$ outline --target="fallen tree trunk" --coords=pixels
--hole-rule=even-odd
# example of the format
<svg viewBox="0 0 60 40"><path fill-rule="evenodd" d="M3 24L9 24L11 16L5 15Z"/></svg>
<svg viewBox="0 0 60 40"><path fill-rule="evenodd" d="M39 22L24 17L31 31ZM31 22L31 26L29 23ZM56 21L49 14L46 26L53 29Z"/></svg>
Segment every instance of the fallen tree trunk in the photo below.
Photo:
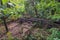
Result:
<svg viewBox="0 0 60 40"><path fill-rule="evenodd" d="M41 18L20 18L18 22L21 24L25 22L29 22L28 23L32 22L33 25L35 23L34 27L37 27L35 26L42 28L46 28L44 29L49 28L56 27L57 29L59 25L51 20L45 19L41 19L43 18L39 19Z"/></svg>

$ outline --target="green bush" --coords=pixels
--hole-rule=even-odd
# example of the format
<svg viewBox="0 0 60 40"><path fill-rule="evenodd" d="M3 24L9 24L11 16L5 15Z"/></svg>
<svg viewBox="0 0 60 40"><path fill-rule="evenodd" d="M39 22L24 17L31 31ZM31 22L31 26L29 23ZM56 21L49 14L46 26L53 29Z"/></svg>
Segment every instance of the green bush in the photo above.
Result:
<svg viewBox="0 0 60 40"><path fill-rule="evenodd" d="M47 37L47 40L60 40L60 31L56 28L52 28L48 31L51 32L51 35Z"/></svg>

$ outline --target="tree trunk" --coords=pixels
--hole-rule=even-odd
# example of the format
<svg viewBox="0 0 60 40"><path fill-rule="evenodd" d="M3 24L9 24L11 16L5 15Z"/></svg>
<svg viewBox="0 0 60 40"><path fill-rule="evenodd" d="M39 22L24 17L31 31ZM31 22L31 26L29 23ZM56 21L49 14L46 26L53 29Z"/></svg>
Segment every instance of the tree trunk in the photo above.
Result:
<svg viewBox="0 0 60 40"><path fill-rule="evenodd" d="M38 14L38 12L36 6L37 3L33 3L36 1L32 0L32 5L34 8L35 13L37 18L39 17Z"/></svg>
<svg viewBox="0 0 60 40"><path fill-rule="evenodd" d="M8 29L6 21L4 17L2 18L4 19L2 19L5 26L6 32L8 32Z"/></svg>

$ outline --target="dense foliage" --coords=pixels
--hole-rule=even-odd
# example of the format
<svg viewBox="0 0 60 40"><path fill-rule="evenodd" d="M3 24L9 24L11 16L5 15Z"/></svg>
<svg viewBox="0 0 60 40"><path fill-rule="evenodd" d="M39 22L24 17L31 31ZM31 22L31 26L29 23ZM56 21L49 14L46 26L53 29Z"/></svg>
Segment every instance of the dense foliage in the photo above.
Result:
<svg viewBox="0 0 60 40"><path fill-rule="evenodd" d="M0 0L0 24L3 21L1 20L4 17L4 19L6 19L8 23L8 21L12 21L12 20L14 21L22 17L22 18L25 17L26 18L26 17L29 18L29 17L34 17L34 18L43 18L43 19L49 19L49 20L53 20L53 21L60 21L60 0ZM46 29L47 31L41 32L41 30L40 29L36 33L28 35L26 38L24 37L25 40L60 40L60 31L57 28ZM43 26L44 29L45 24L48 24L48 26L50 27L51 25L49 25L50 23L46 21L46 23L45 23L45 21L43 20L43 22L40 22L40 23L37 22L33 22L36 23L35 27L37 25L37 23L39 24L40 26ZM9 40L15 40L16 39L11 37L11 35L9 33L7 34L8 35L8 38ZM47 32L48 35L47 36L42 33ZM48 34L48 32L52 34ZM44 26L42 25L41 24L44 24ZM17 37L16 40L18 40ZM53 22L52 25L53 25ZM40 24L40 23L42 23ZM22 20L23 21L23 20ZM49 24L48 23L49 23ZM48 32L47 31L48 31Z"/></svg>
<svg viewBox="0 0 60 40"><path fill-rule="evenodd" d="M12 19L16 19L22 16L22 14L28 13L29 14L32 16L34 15L35 17L36 15L43 18L55 19L59 19L60 18L59 14L60 16L60 7L59 9L60 5L60 2L57 0L45 0L47 1L43 0L16 0L18 1L12 0L7 1L9 0L2 0L2 6L0 6L0 9L4 8L3 9L4 13L7 14L11 14L10 18ZM17 15L18 15L18 16L17 17Z"/></svg>

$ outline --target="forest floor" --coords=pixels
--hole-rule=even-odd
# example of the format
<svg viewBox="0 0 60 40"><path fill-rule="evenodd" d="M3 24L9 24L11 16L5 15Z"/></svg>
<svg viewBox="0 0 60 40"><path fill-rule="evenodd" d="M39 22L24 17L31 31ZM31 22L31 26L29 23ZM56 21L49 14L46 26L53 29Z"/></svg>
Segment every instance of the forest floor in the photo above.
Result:
<svg viewBox="0 0 60 40"><path fill-rule="evenodd" d="M44 31L44 27L43 29L39 28L33 28L33 26L32 22L28 23L29 22L24 22L23 24L19 24L19 23L15 21L13 22L7 23L7 24L9 31L8 33L4 33L6 32L4 25L0 25L0 40L5 40L3 39L8 38L12 37L17 38L21 40L23 40L24 37L30 33L32 33L32 35L35 35L33 36L38 35L38 37L41 37L41 34L43 36L44 40L51 34L45 30ZM9 39L5 39L7 40ZM42 40L42 39L41 38L41 40Z"/></svg>
<svg viewBox="0 0 60 40"><path fill-rule="evenodd" d="M24 36L25 34L26 36L26 31L28 34L28 32L32 27L32 23L26 23L26 22L20 25L19 23L15 22L11 22L7 24L9 30L8 34L10 32L13 37L17 37L18 38L19 37L20 38ZM4 27L4 26L1 25L0 28L0 40L4 38L6 38L7 34L2 34L6 32L5 28Z"/></svg>

